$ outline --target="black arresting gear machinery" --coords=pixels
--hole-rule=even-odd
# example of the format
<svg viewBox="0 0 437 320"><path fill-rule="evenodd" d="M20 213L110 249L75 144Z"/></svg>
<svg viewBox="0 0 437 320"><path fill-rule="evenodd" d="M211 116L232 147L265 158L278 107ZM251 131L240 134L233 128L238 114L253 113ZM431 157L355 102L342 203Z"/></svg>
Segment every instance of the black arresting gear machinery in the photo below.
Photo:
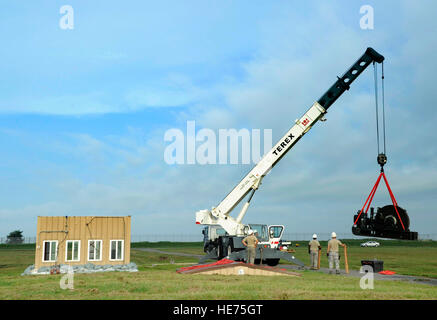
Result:
<svg viewBox="0 0 437 320"><path fill-rule="evenodd" d="M375 63L374 64L375 92L376 115L377 143L378 152L377 161L381 168L380 174L367 199L363 207L354 216L354 223L352 229L352 234L360 236L375 237L408 240L418 240L418 233L409 230L410 224L410 220L406 210L398 206L397 202L388 182L387 178L384 172L384 166L387 162L386 149L385 126L384 87L384 67L382 62L382 109L383 121L382 125L383 131L383 151L380 153L379 120L377 82L377 69ZM368 215L368 211L379 184L382 178L383 178L392 201L392 205L387 205L382 207L378 207L375 213L374 207L370 208L370 215Z"/></svg>
<svg viewBox="0 0 437 320"><path fill-rule="evenodd" d="M364 205L357 213L354 217L354 224L352 228L353 235L376 237L407 240L418 240L418 233L409 230L410 224L410 220L406 210L398 206L397 202L386 177L383 167L387 160L385 154L378 154L378 162L381 166L381 172ZM387 205L383 207L378 207L375 213L374 207L370 208L370 215L368 215L368 211L381 179L383 178L392 201L392 205ZM384 159L384 161L380 163L380 159Z"/></svg>
<svg viewBox="0 0 437 320"><path fill-rule="evenodd" d="M418 240L418 233L409 230L410 221L406 210L398 206L388 205L381 208L378 207L375 214L373 206L371 209L369 217L366 213L360 215L360 211L353 217L356 222L352 228L353 235L386 238L408 240ZM399 219L397 214L399 214Z"/></svg>
<svg viewBox="0 0 437 320"><path fill-rule="evenodd" d="M383 155L385 159L384 163L379 163L381 166L381 172L376 182L363 207L354 216L354 224L352 228L352 232L354 235L363 236L408 240L418 240L418 233L409 230L410 224L410 220L406 210L398 205L384 172L383 167L386 162L385 154L380 154L377 159L379 160ZM387 205L382 207L378 207L375 213L374 207L370 208L370 215L368 215L368 211L381 179L383 178L392 201L392 205Z"/></svg>

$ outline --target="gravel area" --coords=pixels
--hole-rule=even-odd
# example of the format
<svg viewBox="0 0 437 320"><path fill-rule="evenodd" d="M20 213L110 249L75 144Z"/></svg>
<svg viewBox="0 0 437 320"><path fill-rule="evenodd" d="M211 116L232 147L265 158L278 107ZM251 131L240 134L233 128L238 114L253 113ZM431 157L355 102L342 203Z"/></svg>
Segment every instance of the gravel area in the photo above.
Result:
<svg viewBox="0 0 437 320"><path fill-rule="evenodd" d="M136 263L131 263L123 265L97 265L88 263L81 265L76 265L72 266L73 272L76 273L85 273L108 272L114 271L127 272L137 272L138 270ZM47 266L42 267L36 270L34 265L32 265L25 269L25 271L20 275L44 275L51 274L51 270L54 269L54 266L49 267ZM60 264L59 269L60 273L68 273L70 265Z"/></svg>

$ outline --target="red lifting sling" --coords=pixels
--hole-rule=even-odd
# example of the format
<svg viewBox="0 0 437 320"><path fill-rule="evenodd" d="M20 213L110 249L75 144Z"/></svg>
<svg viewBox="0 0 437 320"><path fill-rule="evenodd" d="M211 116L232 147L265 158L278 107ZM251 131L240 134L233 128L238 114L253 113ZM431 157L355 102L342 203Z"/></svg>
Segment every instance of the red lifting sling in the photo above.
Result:
<svg viewBox="0 0 437 320"><path fill-rule="evenodd" d="M367 199L364 205L354 223L355 226L362 213L365 207L366 207L365 213L366 215L370 206L379 184L381 179L381 177L383 177L388 191L390 195L392 202L398 217L404 231L405 231L405 228L402 220L397 209L397 202L393 193L389 185L388 181L384 172L382 168L381 167L381 172Z"/></svg>

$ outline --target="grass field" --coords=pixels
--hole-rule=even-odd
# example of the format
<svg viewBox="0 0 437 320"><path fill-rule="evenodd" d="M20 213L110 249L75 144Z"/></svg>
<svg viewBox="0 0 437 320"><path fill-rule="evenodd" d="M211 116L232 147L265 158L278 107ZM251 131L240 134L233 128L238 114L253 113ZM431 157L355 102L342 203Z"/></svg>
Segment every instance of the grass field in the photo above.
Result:
<svg viewBox="0 0 437 320"><path fill-rule="evenodd" d="M437 286L399 281L375 281L374 290L362 290L359 285L359 278L331 275L309 271L302 271L302 277L234 276L181 275L174 271L189 262L196 262L195 258L168 255L137 250L136 247L156 248L165 251L183 252L202 255L201 243L143 243L132 245L131 260L139 266L139 273L116 272L89 274L74 274L74 290L62 290L59 285L62 275L41 276L20 276L24 269L33 263L34 255L33 245L13 246L0 246L0 299L240 299L244 300L253 299L394 299L437 299ZM435 242L424 243L384 242L380 248L359 248L359 242L352 240L345 241L348 245L349 264L351 269L359 269L361 259L383 259L385 269L393 270L400 274L405 274L437 278L437 246ZM305 242L298 242L301 246L296 249L296 256L307 264L308 256ZM328 267L325 255L322 259L322 267ZM321 244L326 249L326 243Z"/></svg>

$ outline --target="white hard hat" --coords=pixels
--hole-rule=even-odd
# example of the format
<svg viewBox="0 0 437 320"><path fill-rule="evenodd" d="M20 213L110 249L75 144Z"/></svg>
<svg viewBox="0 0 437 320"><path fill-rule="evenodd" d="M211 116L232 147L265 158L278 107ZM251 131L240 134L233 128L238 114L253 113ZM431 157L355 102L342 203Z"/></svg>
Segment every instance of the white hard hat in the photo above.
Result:
<svg viewBox="0 0 437 320"><path fill-rule="evenodd" d="M253 230L249 230L248 233L250 235L252 235L254 233Z"/></svg>
<svg viewBox="0 0 437 320"><path fill-rule="evenodd" d="M315 239L317 238L317 234L313 234L312 238Z"/></svg>
<svg viewBox="0 0 437 320"><path fill-rule="evenodd" d="M336 237L336 233L334 232L332 232L331 236L332 238Z"/></svg>

